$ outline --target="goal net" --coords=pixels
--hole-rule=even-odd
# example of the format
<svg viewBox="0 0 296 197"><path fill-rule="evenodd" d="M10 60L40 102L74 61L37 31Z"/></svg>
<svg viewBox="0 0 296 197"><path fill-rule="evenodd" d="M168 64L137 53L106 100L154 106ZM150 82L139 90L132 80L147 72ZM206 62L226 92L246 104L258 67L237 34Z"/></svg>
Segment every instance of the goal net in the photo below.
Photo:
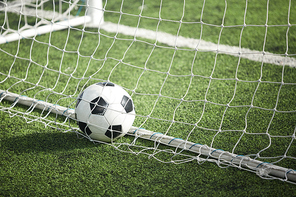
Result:
<svg viewBox="0 0 296 197"><path fill-rule="evenodd" d="M118 0L114 1L78 0L5 0L0 2L0 110L7 113L11 116L22 117L28 122L38 122L65 132L71 131L90 139L87 135L79 131L74 114L74 110L78 95L88 86L94 83L107 81L120 85L131 95L135 105L136 115L134 125L126 136L110 144L120 151L138 154L146 154L162 162L182 163L196 160L200 165L206 161L215 163L222 168L231 166L254 172L265 179L279 179L296 184L296 178L296 125L296 58L296 23L295 4L291 1L216 1L212 0L176 1L159 0L151 1Z"/></svg>

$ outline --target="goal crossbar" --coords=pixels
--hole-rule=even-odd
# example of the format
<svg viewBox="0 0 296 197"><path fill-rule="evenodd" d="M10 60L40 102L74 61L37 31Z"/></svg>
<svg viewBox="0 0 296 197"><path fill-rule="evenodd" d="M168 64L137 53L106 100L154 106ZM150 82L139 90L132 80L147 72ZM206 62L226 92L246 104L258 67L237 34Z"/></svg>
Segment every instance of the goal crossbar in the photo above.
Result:
<svg viewBox="0 0 296 197"><path fill-rule="evenodd" d="M196 160L200 160L199 156L205 156L209 158L214 159L216 163L235 167L240 168L244 168L249 170L254 171L261 177L271 178L278 178L289 182L296 183L296 170L286 168L269 163L253 159L247 156L234 154L220 149L216 149L203 144L195 143L185 140L171 136L170 136L157 132L152 131L132 126L127 134L144 139L149 140L169 146L192 152L198 155L194 157ZM2 90L0 90L0 101L5 100L27 106L33 106L34 109L45 110L51 113L68 117L75 120L75 110L71 108L64 107L40 100Z"/></svg>

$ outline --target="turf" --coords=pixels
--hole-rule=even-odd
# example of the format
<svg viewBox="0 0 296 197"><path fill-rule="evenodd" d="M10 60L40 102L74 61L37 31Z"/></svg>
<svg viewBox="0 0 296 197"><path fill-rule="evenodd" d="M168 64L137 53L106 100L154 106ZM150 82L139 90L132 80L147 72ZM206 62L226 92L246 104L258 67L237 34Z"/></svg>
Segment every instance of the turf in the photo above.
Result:
<svg viewBox="0 0 296 197"><path fill-rule="evenodd" d="M153 41L138 38L137 43L132 36L116 35L101 30L99 37L96 29L77 27L71 29L38 36L33 39L25 39L0 46L0 88L74 109L77 96L85 87L95 82L108 80L123 86L133 97L137 114L134 125L170 135L239 154L254 156L262 149L260 160L295 169L295 159L281 158L285 155L295 157L296 148L295 139L289 148L296 125L296 113L295 68L278 66L210 52L198 52L185 48L179 50L159 44L154 48ZM27 116L28 108L17 104L12 108L21 111L17 114L34 122L27 124L24 118L11 117L1 111L0 136L1 147L0 196L66 196L195 196L199 195L218 196L253 196L292 195L295 189L295 185L275 180L266 181L252 173L232 168L221 168L209 162L200 165L195 161L177 165L169 163L163 163L144 154L135 155L122 152L127 150L126 146L121 147L121 152L112 146L89 142L86 138L81 139L73 132L66 133L44 126L40 121L56 128L55 121L64 125L63 129L69 129L69 122L63 117L57 117L44 111L34 110L28 114L36 117ZM206 1L203 15L201 20L202 2L186 1L185 14L182 18L182 6L173 1L163 1L159 30L173 34L177 34L182 19L180 34L186 37L199 38L216 43L228 44L238 46L240 41L243 47L262 51L265 34L266 38L265 50L279 54L295 54L295 26L290 27L286 38L287 26L273 27L274 24L287 24L288 2L270 2L267 35L266 32L266 2L249 1L245 24L261 26L248 26L242 30L245 3L227 1L227 11L222 32L219 37L225 4ZM106 6L105 20L120 24L137 26L141 4L137 1L124 1L123 6L115 2L109 2ZM155 30L158 22L160 1L150 1L145 3L139 27ZM23 23L23 19L8 13L11 29ZM177 157L161 153L154 156L165 162L177 161ZM289 23L296 24L295 5L292 5ZM153 143L137 139L137 145L153 147ZM11 107L11 102L1 101L1 110L8 111L7 107ZM131 143L134 138L127 136L118 141L124 143ZM28 18L29 24L34 24L36 19ZM77 127L75 121L70 121L70 127ZM201 22L206 24L185 23L189 21ZM4 16L1 12L0 19L4 21ZM120 15L120 10L127 14Z"/></svg>
<svg viewBox="0 0 296 197"><path fill-rule="evenodd" d="M211 163L200 165L196 162L191 162L184 164L164 164L154 159L150 159L143 155L136 155L119 152L112 147L107 145L94 144L85 139L78 139L75 133L62 133L53 129L49 129L37 123L27 124L21 119L10 119L6 114L0 113L2 121L0 125L1 147L0 175L1 179L1 185L0 196L7 196L112 196L196 196L200 195L207 196L280 196L284 195L289 196L293 194L296 186L276 180L263 180L252 173L232 168L222 169Z"/></svg>

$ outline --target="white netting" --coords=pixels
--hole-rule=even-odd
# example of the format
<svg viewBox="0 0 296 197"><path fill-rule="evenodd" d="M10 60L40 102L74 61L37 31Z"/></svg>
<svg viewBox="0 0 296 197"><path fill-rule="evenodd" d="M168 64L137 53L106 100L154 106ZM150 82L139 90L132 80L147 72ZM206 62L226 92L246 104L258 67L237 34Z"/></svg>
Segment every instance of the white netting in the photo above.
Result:
<svg viewBox="0 0 296 197"><path fill-rule="evenodd" d="M197 1L105 1L102 8L91 1L49 1L19 0L0 2L0 23L1 27L0 44L0 77L1 101L0 110L8 113L12 116L21 116L29 122L37 121L64 131L78 131L73 111L78 95L89 85L97 82L108 81L121 85L131 94L135 104L137 116L133 127L128 136L117 141L112 145L122 151L147 154L163 162L181 163L194 160L215 162L221 167L233 166L253 171L265 178L272 176L294 181L294 174L296 154L296 118L295 83L296 27L295 6L291 1L285 2L226 1L218 2L213 0ZM103 12L104 18L96 16ZM140 138L151 140L146 142Z"/></svg>

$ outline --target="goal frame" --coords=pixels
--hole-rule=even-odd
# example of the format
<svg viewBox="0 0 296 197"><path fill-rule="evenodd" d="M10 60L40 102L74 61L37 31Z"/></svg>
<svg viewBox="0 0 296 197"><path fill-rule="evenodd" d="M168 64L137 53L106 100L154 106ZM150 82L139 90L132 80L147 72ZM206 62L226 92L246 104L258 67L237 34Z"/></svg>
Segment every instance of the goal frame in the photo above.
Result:
<svg viewBox="0 0 296 197"><path fill-rule="evenodd" d="M30 38L34 36L45 34L50 32L57 31L70 28L76 26L83 25L87 27L98 27L99 25L104 23L103 7L102 0L86 0L86 15L84 16L70 17L70 15L60 15L55 19L51 19L50 24L39 26L21 31L14 32L7 35L0 35L0 44L8 43L14 41L26 38ZM77 4L79 0L76 0L69 9L73 8ZM5 8L1 10L7 11L8 7L3 7ZM38 14L36 11L36 17Z"/></svg>
<svg viewBox="0 0 296 197"><path fill-rule="evenodd" d="M132 126L128 132L128 135L130 135L144 139L154 141L154 142L191 152L197 154L197 156L192 156L191 160L204 161L208 161L217 163L218 165L231 166L250 171L256 172L257 175L263 178L276 178L287 181L287 182L296 183L296 172L295 170L282 167L268 163L253 159L247 156L234 154L224 150L212 148L202 144L196 143L166 135L159 132L150 131L145 129ZM20 95L6 91L0 89L0 102L4 99L11 102L33 107L40 110L55 114L64 116L71 119L75 120L75 110L73 109L57 105L25 96ZM95 141L87 136L83 137L88 137L90 141ZM205 159L199 156L204 156L208 158Z"/></svg>

